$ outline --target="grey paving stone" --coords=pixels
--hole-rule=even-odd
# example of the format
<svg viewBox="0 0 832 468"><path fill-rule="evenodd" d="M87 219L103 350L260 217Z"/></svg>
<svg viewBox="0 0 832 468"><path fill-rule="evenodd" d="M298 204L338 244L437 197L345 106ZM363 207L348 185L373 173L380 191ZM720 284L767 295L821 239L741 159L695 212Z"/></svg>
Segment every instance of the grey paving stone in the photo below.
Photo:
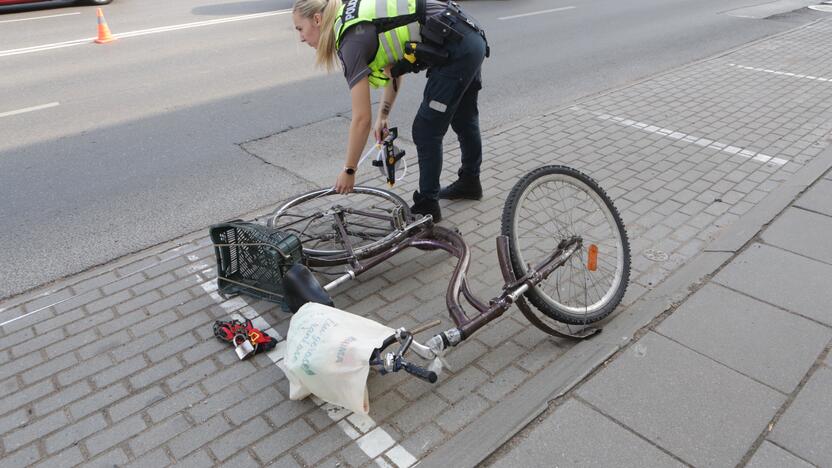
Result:
<svg viewBox="0 0 832 468"><path fill-rule="evenodd" d="M192 364L209 356L213 356L214 355L222 350L227 350L227 345L216 339L211 339L201 343L186 351L182 355L184 359L188 364Z"/></svg>
<svg viewBox="0 0 832 468"><path fill-rule="evenodd" d="M39 416L45 415L55 410L63 407L82 397L90 394L91 388L87 382L80 382L70 387L62 389L49 397L41 400L33 405L35 414Z"/></svg>
<svg viewBox="0 0 832 468"><path fill-rule="evenodd" d="M446 432L453 434L473 421L491 405L489 401L476 394L471 394L445 410L435 418L435 423L438 425Z"/></svg>
<svg viewBox="0 0 832 468"><path fill-rule="evenodd" d="M285 374L275 365L269 365L262 367L253 375L248 377L241 382L241 386L245 389L247 393L251 394L255 393L268 386L273 385L281 381L286 380ZM261 355L254 358L258 360L261 356L267 360L270 358Z"/></svg>
<svg viewBox="0 0 832 468"><path fill-rule="evenodd" d="M66 386L113 366L113 361L107 354L95 356L91 359L84 361L79 365L59 373L57 376L58 382L61 386Z"/></svg>
<svg viewBox="0 0 832 468"><path fill-rule="evenodd" d="M308 437L314 434L314 430L303 420L298 420L283 428L276 432L272 435L252 445L252 449L260 460L264 462L268 462L286 453L293 447Z"/></svg>
<svg viewBox="0 0 832 468"><path fill-rule="evenodd" d="M192 334L188 333L182 335L176 336L172 339L169 339L165 342L147 351L147 356L154 362L158 362L176 354L181 351L189 348L196 344L196 339Z"/></svg>
<svg viewBox="0 0 832 468"><path fill-rule="evenodd" d="M11 353L16 359L26 355L36 352L44 348L44 343L52 343L61 344L65 337L64 331L60 328L39 336L38 339L31 339L18 344L10 348ZM53 354L47 353L48 357Z"/></svg>
<svg viewBox="0 0 832 468"><path fill-rule="evenodd" d="M828 307L832 300L832 290L828 284L828 278L832 277L832 266L818 262L766 245L755 243L737 257L715 277L715 281L745 293L751 296L812 318L832 326L832 308Z"/></svg>
<svg viewBox="0 0 832 468"><path fill-rule="evenodd" d="M832 337L832 330L795 315L780 310L717 285L709 284L696 293L658 327L657 331L744 374L763 382L787 394L793 391L820 354Z"/></svg>
<svg viewBox="0 0 832 468"><path fill-rule="evenodd" d="M179 461L189 454L203 445L217 438L231 429L221 416L218 415L203 423L196 426L172 439L168 444L172 454Z"/></svg>
<svg viewBox="0 0 832 468"><path fill-rule="evenodd" d="M815 184L793 204L793 205L803 208L832 216L832 180L828 179L822 179Z"/></svg>
<svg viewBox="0 0 832 468"><path fill-rule="evenodd" d="M106 427L107 423L102 415L98 414L94 414L88 418L70 426L63 428L55 434L48 437L45 441L45 446L48 453L53 454L70 446L73 446L86 437Z"/></svg>
<svg viewBox="0 0 832 468"><path fill-rule="evenodd" d="M830 233L832 233L832 215L827 216L795 208L787 208L783 214L770 226L762 234L763 241L793 252L827 263L832 265L832 242L830 242ZM832 206L832 200L828 203Z"/></svg>
<svg viewBox="0 0 832 468"><path fill-rule="evenodd" d="M148 350L152 349L165 341L163 337L160 333L152 333L133 340L129 340L121 346L118 347L112 350L112 354L117 361L122 361Z"/></svg>
<svg viewBox="0 0 832 468"><path fill-rule="evenodd" d="M523 348L512 342L509 341L502 344L481 358L477 363L481 367L491 374L495 374L504 367L517 360L525 351Z"/></svg>
<svg viewBox="0 0 832 468"><path fill-rule="evenodd" d="M40 456L37 448L35 445L31 445L21 450L17 451L9 455L5 455L2 460L3 463L10 467L29 467L39 460Z"/></svg>
<svg viewBox="0 0 832 468"><path fill-rule="evenodd" d="M428 422L433 421L435 417L444 411L449 406L433 393L428 393L417 401L409 405L402 411L390 418L390 422L396 426L401 432L406 434L414 431Z"/></svg>
<svg viewBox="0 0 832 468"><path fill-rule="evenodd" d="M101 289L104 294L109 296L115 293L126 289L134 285L139 284L147 280L142 274L134 274L109 283L102 286Z"/></svg>
<svg viewBox="0 0 832 468"><path fill-rule="evenodd" d="M749 461L746 467L751 468L810 468L814 466L800 459L779 447L765 440L762 445L757 450Z"/></svg>
<svg viewBox="0 0 832 468"><path fill-rule="evenodd" d="M832 444L828 444L832 437L832 370L821 366L809 380L775 426L768 438L773 442L806 460L819 466L832 466Z"/></svg>
<svg viewBox="0 0 832 468"><path fill-rule="evenodd" d="M144 409L152 404L165 399L166 395L164 391L159 387L152 387L121 401L109 407L107 411L113 422L119 421L135 413Z"/></svg>
<svg viewBox="0 0 832 468"><path fill-rule="evenodd" d="M148 367L147 369L135 375L129 379L130 383L135 390L150 385L167 376L182 369L182 365L176 356Z"/></svg>
<svg viewBox="0 0 832 468"><path fill-rule="evenodd" d="M83 464L85 467L98 468L111 468L124 465L128 462L128 457L121 448L116 448Z"/></svg>
<svg viewBox="0 0 832 468"><path fill-rule="evenodd" d="M514 390L527 379L529 375L517 367L509 366L501 371L488 382L478 389L478 393L491 401L496 402L500 401L503 397Z"/></svg>
<svg viewBox="0 0 832 468"><path fill-rule="evenodd" d="M48 434L56 429L70 423L64 412L56 412L44 418L31 423L24 427L3 436L3 443L7 451L13 451L35 440Z"/></svg>
<svg viewBox="0 0 832 468"><path fill-rule="evenodd" d="M61 452L42 461L35 465L29 465L34 468L72 467L79 464L83 461L84 457L80 450L76 445L68 449Z"/></svg>
<svg viewBox="0 0 832 468"><path fill-rule="evenodd" d="M130 393L123 384L120 383L104 389L69 406L69 410L73 418L77 420L95 411L99 410L124 397Z"/></svg>
<svg viewBox="0 0 832 468"><path fill-rule="evenodd" d="M138 414L119 423L114 425L103 431L97 433L84 442L90 454L94 456L120 443L141 432L146 428L146 424Z"/></svg>
<svg viewBox="0 0 832 468"><path fill-rule="evenodd" d="M785 396L751 380L659 335L648 333L578 390L578 394L605 414L620 422L653 443L675 454L688 463L698 466L736 465L785 400Z"/></svg>
<svg viewBox="0 0 832 468"><path fill-rule="evenodd" d="M126 468L134 468L157 467L165 467L171 464L171 462L164 450L160 448L144 455L132 461L123 467Z"/></svg>
<svg viewBox="0 0 832 468"><path fill-rule="evenodd" d="M308 465L313 466L317 465L322 459L334 453L352 441L339 426L333 426L328 429L320 433L296 449L295 452L299 455L300 459Z"/></svg>
<svg viewBox="0 0 832 468"><path fill-rule="evenodd" d="M467 367L452 378L444 382L436 391L444 398L453 403L471 394L485 382L489 379L489 376L475 367Z"/></svg>
<svg viewBox="0 0 832 468"><path fill-rule="evenodd" d="M212 360L205 360L197 364L185 368L185 370L167 379L166 382L171 391L177 391L201 380L214 373L217 369L217 367Z"/></svg>
<svg viewBox="0 0 832 468"><path fill-rule="evenodd" d="M260 464L252 458L253 457L244 451L239 451L237 455L231 458L222 464L221 467L226 468L259 468Z"/></svg>
<svg viewBox="0 0 832 468"><path fill-rule="evenodd" d="M234 365L217 373L202 382L205 388L209 393L214 393L232 384L243 380L250 375L256 372L257 369L250 363L245 361L240 362L232 352L234 360Z"/></svg>
<svg viewBox="0 0 832 468"><path fill-rule="evenodd" d="M41 365L23 373L22 376L24 383L28 385L42 379L50 377L60 371L77 363L78 361L74 354L65 354L57 358L47 360L44 364Z"/></svg>
<svg viewBox="0 0 832 468"><path fill-rule="evenodd" d="M82 319L71 323L64 327L67 333L71 335L87 330L105 322L111 321L116 314L111 310L104 310L106 311L96 312L91 315L88 315ZM86 360L89 356L80 355Z"/></svg>
<svg viewBox="0 0 832 468"><path fill-rule="evenodd" d="M85 306L87 312L92 314L109 308L130 298L130 293L126 291L122 291L114 295L108 295L96 301L90 303Z"/></svg>
<svg viewBox="0 0 832 468"><path fill-rule="evenodd" d="M160 424L156 425L138 435L129 442L130 448L135 455L141 455L160 446L177 435L183 432L192 426L183 415L178 415Z"/></svg>
<svg viewBox="0 0 832 468"><path fill-rule="evenodd" d="M277 427L281 427L287 424L291 421L310 411L316 410L317 406L309 399L305 399L300 401L292 401L288 400L281 403L276 407L266 413L267 418Z"/></svg>
<svg viewBox="0 0 832 468"><path fill-rule="evenodd" d="M493 466L497 468L525 466L547 466L596 467L607 466L640 468L645 467L681 467L685 465L599 413L574 399L570 399L531 429L512 450L504 454Z"/></svg>
<svg viewBox="0 0 832 468"><path fill-rule="evenodd" d="M227 408L231 407L248 397L237 384L222 390L218 393L212 394L206 399L194 405L189 412L196 422L201 423Z"/></svg>
<svg viewBox="0 0 832 468"><path fill-rule="evenodd" d="M197 402L202 400L205 396L199 388L191 387L177 393L148 408L147 413L153 422L158 422L163 420L171 415L191 406Z"/></svg>
<svg viewBox="0 0 832 468"><path fill-rule="evenodd" d="M287 454L274 462L267 465L271 468L300 468L301 466L292 456L291 454Z"/></svg>
<svg viewBox="0 0 832 468"><path fill-rule="evenodd" d="M134 374L138 371L146 367L146 360L141 356L137 356L132 358L95 375L92 379L96 386L100 388L108 385L130 375Z"/></svg>
<svg viewBox="0 0 832 468"><path fill-rule="evenodd" d="M76 335L73 335L67 338L63 338L63 330L57 329L60 334L61 338L49 346L45 348L46 354L50 359L54 359L73 350L97 341L99 340L98 335L96 335L95 330L87 330ZM81 358L86 359L93 356L84 356L82 353Z"/></svg>
<svg viewBox="0 0 832 468"><path fill-rule="evenodd" d="M4 379L33 368L41 364L44 360L40 353L32 353L12 360L12 361L0 367L0 379Z"/></svg>
<svg viewBox="0 0 832 468"><path fill-rule="evenodd" d="M266 421L262 418L257 418L231 432L211 443L209 446L214 455L221 461L226 459L243 450L255 441L266 435L272 431Z"/></svg>
<svg viewBox="0 0 832 468"><path fill-rule="evenodd" d="M239 404L226 411L226 415L234 424L239 425L260 414L264 413L284 400L283 395L273 387L270 387L260 391L244 400Z"/></svg>
<svg viewBox="0 0 832 468"><path fill-rule="evenodd" d="M4 434L28 424L32 418L32 415L25 409L22 408L0 418L0 434Z"/></svg>

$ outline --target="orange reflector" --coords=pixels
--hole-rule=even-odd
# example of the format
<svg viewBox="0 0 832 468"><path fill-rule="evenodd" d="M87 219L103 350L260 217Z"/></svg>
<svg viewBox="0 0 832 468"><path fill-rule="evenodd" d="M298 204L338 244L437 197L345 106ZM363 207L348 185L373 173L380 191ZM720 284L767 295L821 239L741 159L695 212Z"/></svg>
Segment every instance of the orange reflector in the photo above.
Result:
<svg viewBox="0 0 832 468"><path fill-rule="evenodd" d="M588 261L587 266L590 271L596 271L597 267L598 248L596 244L591 244L588 249Z"/></svg>

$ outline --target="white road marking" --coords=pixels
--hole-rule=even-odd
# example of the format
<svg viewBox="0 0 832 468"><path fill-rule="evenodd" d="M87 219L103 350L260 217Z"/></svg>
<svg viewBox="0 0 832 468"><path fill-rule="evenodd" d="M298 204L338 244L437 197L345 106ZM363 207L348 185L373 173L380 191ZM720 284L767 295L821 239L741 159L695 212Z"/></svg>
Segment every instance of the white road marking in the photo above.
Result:
<svg viewBox="0 0 832 468"><path fill-rule="evenodd" d="M705 138L687 134L682 132L615 116L593 112L599 120L611 121L620 125L638 129L650 133L658 134L673 139L688 142L702 147L709 148L732 155L738 156L764 163L780 166L787 164L788 160L769 156L762 153L722 143ZM579 112L584 112L585 110L578 107L572 107L571 110Z"/></svg>
<svg viewBox="0 0 832 468"><path fill-rule="evenodd" d="M51 15L35 17L26 18L9 20L4 20L0 21L0 23L5 23L18 22L35 20L51 18L67 16L80 15L80 12L76 12L72 13L68 13Z"/></svg>
<svg viewBox="0 0 832 468"><path fill-rule="evenodd" d="M343 408L324 402L313 395L312 399L319 408L323 410L350 439L354 441L369 458L373 459L378 466L390 466L381 456L384 452L396 467L403 468L411 467L418 460L402 446L396 443L394 439L368 415L353 413ZM284 338L261 317L257 311L250 307L242 296L227 300L223 299L217 292L216 280L210 280L201 285L204 291L221 307L229 313L231 319L238 320L251 319L254 326L279 340L276 348L266 354L284 373L283 360L285 356L286 342Z"/></svg>
<svg viewBox="0 0 832 468"><path fill-rule="evenodd" d="M185 29L209 26L220 24L261 18L279 15L289 14L292 10L281 10L277 11L245 15L182 24L113 34L114 38L125 38L156 34ZM86 38L62 42L22 48L5 50L0 51L0 57L24 54L69 47L90 43L96 39L95 37Z"/></svg>
<svg viewBox="0 0 832 468"><path fill-rule="evenodd" d="M58 102L53 102L47 104L29 107L21 109L0 113L0 118L12 116L26 113L45 109L55 107L61 104Z"/></svg>
<svg viewBox="0 0 832 468"><path fill-rule="evenodd" d="M108 285L140 273L148 269L155 267L180 256L180 254L189 252L198 249L201 245L192 246L186 244L166 251L159 255L159 257L168 257L156 263L143 267L124 276L120 277L100 286L101 287ZM96 291L95 287L82 293L71 296L40 308L30 312L0 323L0 327L7 325L52 307ZM69 287L48 291L28 299L29 300L39 299L69 288ZM195 275L201 282L202 278L198 275ZM0 309L1 312L7 309Z"/></svg>
<svg viewBox="0 0 832 468"><path fill-rule="evenodd" d="M732 62L729 66L747 70L763 72L778 75L807 79L824 82L832 82L832 78L816 77L816 76L779 71L775 70L752 67L734 64Z"/></svg>
<svg viewBox="0 0 832 468"><path fill-rule="evenodd" d="M563 11L570 10L576 8L575 6L568 6L559 8L544 10L527 13L496 18L499 20L506 20L513 19L530 16Z"/></svg>

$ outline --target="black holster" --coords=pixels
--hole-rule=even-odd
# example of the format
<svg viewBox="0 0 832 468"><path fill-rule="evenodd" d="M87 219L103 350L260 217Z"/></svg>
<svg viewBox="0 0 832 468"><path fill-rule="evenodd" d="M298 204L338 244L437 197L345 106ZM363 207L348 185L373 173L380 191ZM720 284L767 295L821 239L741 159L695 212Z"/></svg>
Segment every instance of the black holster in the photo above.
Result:
<svg viewBox="0 0 832 468"><path fill-rule="evenodd" d="M404 53L406 57L411 57L412 61L406 58L399 61L394 64L391 71L392 76L395 77L408 73L417 73L420 71L433 66L440 66L446 64L449 58L449 54L446 49L426 43L406 42Z"/></svg>

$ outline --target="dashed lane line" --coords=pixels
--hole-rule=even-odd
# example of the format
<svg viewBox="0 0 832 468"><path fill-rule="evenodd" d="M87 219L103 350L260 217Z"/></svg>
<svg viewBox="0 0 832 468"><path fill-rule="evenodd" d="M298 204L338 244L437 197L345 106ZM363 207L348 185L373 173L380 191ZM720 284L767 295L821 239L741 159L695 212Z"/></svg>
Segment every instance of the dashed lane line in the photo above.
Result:
<svg viewBox="0 0 832 468"><path fill-rule="evenodd" d="M787 72L777 70L767 69L757 67L753 67L741 65L730 63L729 66L746 70L762 72L778 75L818 81L823 82L832 82L832 78L818 77L810 75Z"/></svg>
<svg viewBox="0 0 832 468"><path fill-rule="evenodd" d="M14 19L10 20L4 20L0 21L0 23L7 23L28 21L60 17L69 16L80 15L80 12L72 12L74 13L69 13L50 15L34 17Z"/></svg>
<svg viewBox="0 0 832 468"><path fill-rule="evenodd" d="M187 29L209 26L220 24L288 14L292 11L287 9L262 13L250 14L189 23L153 28L113 34L113 38L125 38L156 34L173 31ZM93 42L96 37L85 38L55 43L7 50L0 50L0 57L25 54L75 46Z"/></svg>
<svg viewBox="0 0 832 468"><path fill-rule="evenodd" d="M58 102L51 102L51 103L35 106L25 108L11 111L5 112L0 113L0 118L7 117L36 111L45 109L59 106L61 104Z"/></svg>
<svg viewBox="0 0 832 468"><path fill-rule="evenodd" d="M620 125L633 128L650 133L661 135L665 137L693 144L699 146L716 150L731 155L753 160L765 164L769 164L777 166L784 166L788 160L763 154L763 153L719 142L702 137L687 134L683 132L625 118L596 112L592 112L599 120L610 121ZM570 109L577 112L586 112L586 110L579 107L571 107Z"/></svg>
<svg viewBox="0 0 832 468"><path fill-rule="evenodd" d="M565 7L544 10L514 15L496 18L499 20L507 20L519 18L544 14L563 11L574 9L577 8L574 6L569 6Z"/></svg>

